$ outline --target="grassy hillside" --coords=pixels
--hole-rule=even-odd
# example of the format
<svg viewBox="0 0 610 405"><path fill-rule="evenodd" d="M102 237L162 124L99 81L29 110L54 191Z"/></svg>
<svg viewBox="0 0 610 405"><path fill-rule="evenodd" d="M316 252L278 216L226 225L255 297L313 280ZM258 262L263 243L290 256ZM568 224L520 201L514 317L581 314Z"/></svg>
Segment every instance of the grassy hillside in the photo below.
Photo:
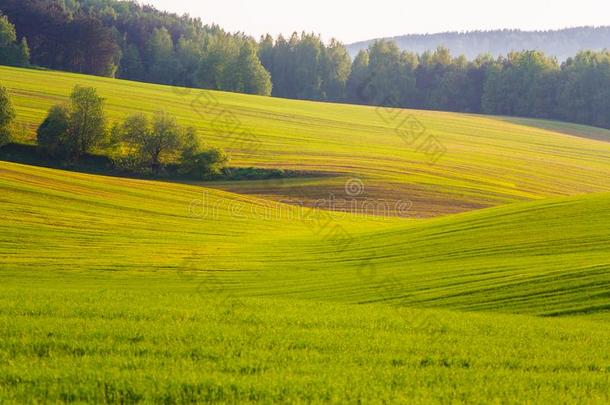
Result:
<svg viewBox="0 0 610 405"><path fill-rule="evenodd" d="M167 183L104 177L0 162L0 394L0 403L56 402L163 403L208 402L231 403L277 402L506 403L604 403L610 401L610 354L607 343L610 330L607 314L610 266L610 194L519 204L430 221L318 213L210 189ZM501 314L497 312L519 312L544 315L588 315L561 319ZM455 309L495 311L473 313L415 308L419 306L440 306Z"/></svg>
<svg viewBox="0 0 610 405"><path fill-rule="evenodd" d="M43 280L88 278L91 282L111 285L119 279L135 277L151 285L219 289L243 296L273 295L349 302L388 302L394 304L549 315L603 313L609 310L610 266L610 194L563 198L501 207L439 219L422 221L312 211L200 187L77 174L0 162L0 207L5 215L0 223L0 252L4 280Z"/></svg>
<svg viewBox="0 0 610 405"><path fill-rule="evenodd" d="M181 89L59 73L0 67L0 81L11 89L24 130L18 140L33 143L32 133L51 105L65 100L74 84L95 86L106 99L111 119L117 120L132 112L165 109L177 115L182 123L196 126L207 142L229 149L235 166L283 167L312 173L308 178L196 184L126 179L0 162L0 403L48 402L173 403L195 402L476 403L605 403L610 401L610 322L610 145L607 131L558 123L431 112L378 110L368 107L314 103ZM446 151L436 162L421 144L404 142L413 138L438 141ZM318 199L336 202L334 210L311 209ZM379 215L399 201L402 209Z"/></svg>
<svg viewBox="0 0 610 405"><path fill-rule="evenodd" d="M413 201L409 215L427 217L528 200L595 192L610 191L610 143L571 136L545 129L511 123L491 117L461 115L449 113L378 109L369 107L316 103L174 88L62 73L0 67L0 80L14 96L20 122L28 126L29 133L23 141L32 141L34 130L52 104L64 101L75 84L95 86L106 99L111 119L118 119L134 111L152 112L162 108L178 116L182 123L197 127L205 141L226 148L232 156L234 165L272 167L330 173L336 176L313 179L293 179L271 184L232 183L219 186L231 191L244 192L277 200L298 200L308 205L331 194L343 194L346 178L360 178L365 192L357 198ZM446 152L440 156L435 153L431 144ZM589 128L569 125L570 132L580 127L585 134Z"/></svg>

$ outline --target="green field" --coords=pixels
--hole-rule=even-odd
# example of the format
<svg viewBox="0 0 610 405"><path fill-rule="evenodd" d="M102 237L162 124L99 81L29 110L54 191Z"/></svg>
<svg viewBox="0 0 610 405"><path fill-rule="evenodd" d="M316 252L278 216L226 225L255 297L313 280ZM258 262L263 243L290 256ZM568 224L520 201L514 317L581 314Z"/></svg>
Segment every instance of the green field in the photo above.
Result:
<svg viewBox="0 0 610 405"><path fill-rule="evenodd" d="M270 402L463 403L607 403L610 398L610 354L607 347L610 324L576 319L540 319L512 315L460 314L451 312L396 309L377 305L355 306L311 301L239 298L172 291L168 288L143 288L143 283L123 284L97 288L81 279L80 284L58 281L44 287L3 287L1 301L0 398L5 402L61 401L131 403L139 401L163 403L207 402Z"/></svg>
<svg viewBox="0 0 610 405"><path fill-rule="evenodd" d="M178 89L61 73L0 68L0 80L14 96L20 123L27 125L20 142L33 142L33 130L51 104L65 100L74 84L93 85L105 96L112 120L133 112L163 108L177 115L182 123L198 126L205 141L228 149L236 166L278 167L312 172L312 177L269 181L182 184L90 175L0 161L0 403L46 402L179 403L187 402L510 403L608 403L610 395L610 144L602 139L608 131L558 123L432 112L387 110ZM405 143L385 114L397 114L421 125L447 149L436 163L423 151ZM309 209L316 199L330 196L361 200L354 213ZM366 202L409 202L406 215L367 215ZM240 130L219 131L217 117L238 118ZM344 189L347 179L358 179L363 189L354 196ZM214 98L215 108L201 108L201 97ZM291 198L306 207L279 202ZM242 129L252 135L240 139Z"/></svg>

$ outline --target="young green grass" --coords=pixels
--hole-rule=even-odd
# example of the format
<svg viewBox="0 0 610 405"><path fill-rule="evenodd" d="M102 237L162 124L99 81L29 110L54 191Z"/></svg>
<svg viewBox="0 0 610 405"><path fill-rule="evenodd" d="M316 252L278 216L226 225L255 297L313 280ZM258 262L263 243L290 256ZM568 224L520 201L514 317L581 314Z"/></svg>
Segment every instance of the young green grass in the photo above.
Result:
<svg viewBox="0 0 610 405"><path fill-rule="evenodd" d="M365 185L363 198L413 201L410 215L428 217L521 201L610 190L610 143L566 135L559 132L561 124L556 124L549 130L510 123L498 118L449 113L383 109L359 106L319 103L177 88L64 73L0 67L0 80L13 96L20 122L29 128L29 141L51 105L65 101L74 85L94 86L106 100L111 120L118 120L133 112L150 113L162 109L176 115L182 124L195 126L205 141L228 150L235 166L253 166L323 172L337 175L314 180L292 180L269 187L265 184L257 188L248 182L220 186L233 191L244 191L276 200L293 199L311 206L319 198L328 198L329 194L343 195L346 179L360 178ZM567 125L570 131L591 132L589 127ZM434 154L434 144L446 151L442 156ZM596 135L610 132L597 129Z"/></svg>
<svg viewBox="0 0 610 405"><path fill-rule="evenodd" d="M607 403L610 399L610 352L608 342L610 323L571 319L540 319L524 316L455 313L373 305L349 305L297 300L239 298L221 294L199 294L194 291L173 291L168 285L153 287L145 282L114 283L103 288L88 280L59 279L26 285L3 283L0 287L0 402L5 403L260 403L478 403L549 403Z"/></svg>

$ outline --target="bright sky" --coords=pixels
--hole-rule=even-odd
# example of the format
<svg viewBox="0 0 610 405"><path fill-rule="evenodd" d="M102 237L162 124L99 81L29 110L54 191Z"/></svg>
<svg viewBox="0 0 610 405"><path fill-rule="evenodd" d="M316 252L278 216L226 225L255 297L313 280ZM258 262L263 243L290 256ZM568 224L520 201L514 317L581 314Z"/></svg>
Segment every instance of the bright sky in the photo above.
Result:
<svg viewBox="0 0 610 405"><path fill-rule="evenodd" d="M229 31L241 31L258 38L261 34L269 32L275 36L280 33L288 35L294 31L311 31L322 34L325 40L334 37L345 43L381 37L396 36L411 33L428 33L482 29L515 28L528 29L552 29L588 25L610 25L610 8L605 0L552 1L528 0L493 1L489 0L425 0L421 1L379 0L360 1L356 0L305 0L301 1L275 0L142 0L143 3L153 4L159 9L182 13L187 12L193 16L201 17L205 23L215 23Z"/></svg>

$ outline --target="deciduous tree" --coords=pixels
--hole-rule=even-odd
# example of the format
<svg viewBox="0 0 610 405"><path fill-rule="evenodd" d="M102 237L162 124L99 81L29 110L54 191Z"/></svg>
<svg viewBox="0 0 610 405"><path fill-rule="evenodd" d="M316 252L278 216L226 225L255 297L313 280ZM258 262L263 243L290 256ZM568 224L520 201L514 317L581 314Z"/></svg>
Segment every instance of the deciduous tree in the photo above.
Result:
<svg viewBox="0 0 610 405"><path fill-rule="evenodd" d="M108 132L106 126L106 119L104 111L104 100L99 96L94 88L75 86L71 94L69 103L65 105L59 105L51 108L45 120L38 129L39 148L51 154L76 161L85 154L104 144L108 138Z"/></svg>
<svg viewBox="0 0 610 405"><path fill-rule="evenodd" d="M165 165L177 160L184 145L184 129L177 124L175 117L165 112L157 112L151 120L143 114L136 114L128 117L124 122L121 129L122 136L122 140L129 146L130 152L141 164L149 168L153 174L158 174Z"/></svg>

